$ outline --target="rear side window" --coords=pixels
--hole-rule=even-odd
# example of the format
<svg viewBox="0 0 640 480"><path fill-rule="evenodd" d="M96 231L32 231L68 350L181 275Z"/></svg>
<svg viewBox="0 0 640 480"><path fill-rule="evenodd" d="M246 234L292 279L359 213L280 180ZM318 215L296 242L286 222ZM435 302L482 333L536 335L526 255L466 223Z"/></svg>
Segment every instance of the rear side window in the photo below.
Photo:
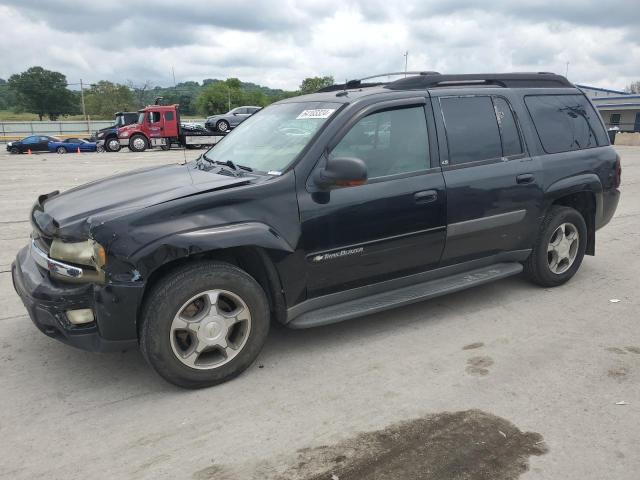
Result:
<svg viewBox="0 0 640 480"><path fill-rule="evenodd" d="M591 105L583 95L537 95L525 97L525 102L537 131L543 147L547 153L556 153L591 148L608 144L607 137L595 111Z"/></svg>
<svg viewBox="0 0 640 480"><path fill-rule="evenodd" d="M471 162L502 157L501 139L495 112L491 97L487 96L479 96L475 97L449 97L440 99L444 117L449 151L449 165L456 165Z"/></svg>
<svg viewBox="0 0 640 480"><path fill-rule="evenodd" d="M503 156L506 157L522 154L523 150L520 136L513 113L507 101L501 97L493 97L495 112L497 119L502 140Z"/></svg>

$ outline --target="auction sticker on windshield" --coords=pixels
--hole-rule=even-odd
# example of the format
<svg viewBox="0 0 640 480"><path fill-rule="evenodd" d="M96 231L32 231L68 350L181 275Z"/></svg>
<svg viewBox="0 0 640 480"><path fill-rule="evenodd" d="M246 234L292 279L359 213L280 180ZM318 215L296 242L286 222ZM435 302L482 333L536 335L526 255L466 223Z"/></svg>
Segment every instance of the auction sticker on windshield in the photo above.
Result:
<svg viewBox="0 0 640 480"><path fill-rule="evenodd" d="M329 117L336 109L308 109L310 110L305 110L300 113L295 119L324 119Z"/></svg>

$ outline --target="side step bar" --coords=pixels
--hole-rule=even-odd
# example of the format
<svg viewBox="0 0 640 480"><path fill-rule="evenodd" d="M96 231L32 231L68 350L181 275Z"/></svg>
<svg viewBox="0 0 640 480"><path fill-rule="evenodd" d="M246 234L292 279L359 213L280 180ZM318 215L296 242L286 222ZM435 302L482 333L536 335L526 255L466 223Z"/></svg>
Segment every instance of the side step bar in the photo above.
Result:
<svg viewBox="0 0 640 480"><path fill-rule="evenodd" d="M293 319L287 326L298 329L325 325L342 321L429 299L473 287L518 274L523 270L522 264L515 262L500 263L437 279L348 301L306 312Z"/></svg>

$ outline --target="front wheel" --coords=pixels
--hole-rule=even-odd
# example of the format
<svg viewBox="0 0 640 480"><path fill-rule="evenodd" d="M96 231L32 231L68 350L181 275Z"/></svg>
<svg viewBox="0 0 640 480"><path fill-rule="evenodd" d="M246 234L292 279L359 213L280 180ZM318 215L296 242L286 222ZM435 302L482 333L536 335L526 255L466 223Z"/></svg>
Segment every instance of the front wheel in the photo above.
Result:
<svg viewBox="0 0 640 480"><path fill-rule="evenodd" d="M10 152L12 154L17 154L21 153L20 149L17 147L11 147Z"/></svg>
<svg viewBox="0 0 640 480"><path fill-rule="evenodd" d="M269 308L265 293L255 279L242 270L230 264L210 261L186 265L172 272L156 285L145 301L140 332L140 346L144 356L154 369L169 382L184 388L200 388L214 385L230 380L248 368L258 355L266 339L270 322Z"/></svg>
<svg viewBox="0 0 640 480"><path fill-rule="evenodd" d="M113 137L106 140L104 146L105 150L109 152L117 152L120 150L121 146L119 141L118 138Z"/></svg>
<svg viewBox="0 0 640 480"><path fill-rule="evenodd" d="M137 134L131 137L129 141L129 147L131 151L138 152L144 152L148 147L148 143L146 139L143 135Z"/></svg>
<svg viewBox="0 0 640 480"><path fill-rule="evenodd" d="M552 206L543 222L537 239L531 254L524 264L525 275L533 282L544 287L554 287L564 284L574 276L581 264L585 253L588 234L586 223L582 215L575 209L563 206Z"/></svg>
<svg viewBox="0 0 640 480"><path fill-rule="evenodd" d="M224 120L221 120L216 123L216 129L220 132L226 132L229 130L230 126L228 122Z"/></svg>
<svg viewBox="0 0 640 480"><path fill-rule="evenodd" d="M66 154L67 152L66 148L61 146L57 148L56 151L59 154Z"/></svg>

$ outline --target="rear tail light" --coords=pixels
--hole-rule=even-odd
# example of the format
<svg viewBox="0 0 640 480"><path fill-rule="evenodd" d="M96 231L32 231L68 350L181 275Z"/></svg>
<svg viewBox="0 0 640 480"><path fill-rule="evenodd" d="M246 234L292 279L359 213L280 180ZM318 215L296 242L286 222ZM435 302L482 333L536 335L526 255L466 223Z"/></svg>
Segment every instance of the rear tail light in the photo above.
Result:
<svg viewBox="0 0 640 480"><path fill-rule="evenodd" d="M614 184L615 188L619 187L621 183L621 175L622 171L621 162L621 156L617 155L615 167L615 173Z"/></svg>

